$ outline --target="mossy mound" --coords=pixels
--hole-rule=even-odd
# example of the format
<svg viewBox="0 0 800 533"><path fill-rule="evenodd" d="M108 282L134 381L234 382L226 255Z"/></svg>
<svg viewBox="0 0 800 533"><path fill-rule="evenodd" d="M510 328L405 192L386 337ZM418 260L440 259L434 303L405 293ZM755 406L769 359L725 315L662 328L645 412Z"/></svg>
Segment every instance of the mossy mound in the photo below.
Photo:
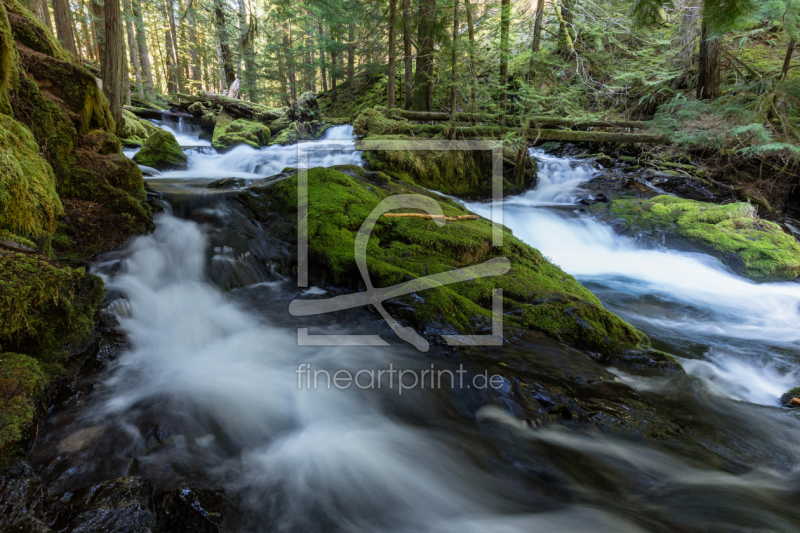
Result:
<svg viewBox="0 0 800 533"><path fill-rule="evenodd" d="M290 107L289 112L289 116L292 121L299 122L317 122L321 121L321 115L316 94L309 91L302 94Z"/></svg>
<svg viewBox="0 0 800 533"><path fill-rule="evenodd" d="M127 146L142 146L150 135L159 131L160 129L147 120L140 119L128 110L123 110L123 124L118 127L118 133L123 144Z"/></svg>
<svg viewBox="0 0 800 533"><path fill-rule="evenodd" d="M174 136L171 132L163 130L151 134L141 148L135 155L133 159L138 164L154 168L159 170L178 169L186 168L187 158Z"/></svg>
<svg viewBox="0 0 800 533"><path fill-rule="evenodd" d="M24 432L32 423L36 410L34 402L36 398L43 390L48 380L45 373L34 358L10 352L0 353L0 456L5 456L7 446L11 443L19 441L22 437Z"/></svg>
<svg viewBox="0 0 800 533"><path fill-rule="evenodd" d="M509 274L492 278L482 277L391 299L388 303L395 317L414 325L421 332L437 338L439 333L484 334L491 331L492 289L503 288L504 324L506 338L528 335L533 331L589 351L601 358L609 358L617 354L649 352L647 337L604 308L597 298L570 276L504 229L503 247L492 247L492 224L486 219L448 221L443 228L428 219L379 217L367 247L367 265L375 287L383 287L484 262L493 258L506 257L512 262ZM466 211L456 203L412 185L403 184L356 167L340 169L314 168L308 172L309 207L308 224L309 235L310 279L315 283L324 281L357 288L361 279L354 257L355 237L363 221L383 199L395 194L420 194L436 201L446 216L466 215ZM296 236L297 176L292 176L273 185L253 188L239 194L239 199L265 227L281 240L292 241ZM671 360L652 366L679 367Z"/></svg>
<svg viewBox="0 0 800 533"><path fill-rule="evenodd" d="M17 53L11 29L5 7L0 2L0 114L10 114L11 110L9 102L9 92L15 83L17 78L17 70L18 66Z"/></svg>
<svg viewBox="0 0 800 533"><path fill-rule="evenodd" d="M101 279L85 272L83 268L76 269L55 266L37 256L29 256L17 253L0 253L0 345L0 350L34 354L43 361L57 361L57 350L74 340L86 336L93 330L98 307L104 295L104 285Z"/></svg>
<svg viewBox="0 0 800 533"><path fill-rule="evenodd" d="M629 232L661 241L680 249L696 249L710 254L718 258L736 272L757 282L792 280L800 276L800 244L775 223L759 219L753 206L747 203L735 203L723 205L712 204L663 195L646 200L638 199L619 199L605 206L598 204L593 211L602 216L622 221L624 228Z"/></svg>
<svg viewBox="0 0 800 533"><path fill-rule="evenodd" d="M14 40L33 50L64 61L74 61L75 57L62 48L55 37L39 19L25 7L15 0L3 0L6 8Z"/></svg>
<svg viewBox="0 0 800 533"><path fill-rule="evenodd" d="M242 119L234 119L231 115L224 111L219 114L216 123L212 140L212 146L219 150L226 150L241 144L246 144L256 149L266 145L269 141L270 137L270 132L269 128L259 122Z"/></svg>
<svg viewBox="0 0 800 533"><path fill-rule="evenodd" d="M352 123L363 110L377 106L386 106L388 101L388 78L384 69L378 71L364 72L356 75L352 83L346 82L339 84L335 90L331 90L321 95L318 100L322 115L328 123ZM403 87L402 80L397 80L396 87L397 103L402 102Z"/></svg>
<svg viewBox="0 0 800 533"><path fill-rule="evenodd" d="M109 132L116 132L116 125L111 115L108 102L100 89L94 76L86 68L71 62L62 60L30 49L22 45L17 45L20 63L26 73L40 88L58 99L59 104L71 118L78 134L83 135L94 129L103 129Z"/></svg>
<svg viewBox="0 0 800 533"><path fill-rule="evenodd" d="M37 236L43 232L51 232L55 229L56 219L62 212L62 206L56 191L56 183L51 167L39 155L39 147L30 131L18 122L4 115L0 115L0 150L3 154L0 158L0 228L27 235Z"/></svg>
<svg viewBox="0 0 800 533"><path fill-rule="evenodd" d="M324 134L328 126L324 124L311 122L292 122L284 129L270 140L269 145L288 145L295 144L301 141L318 139Z"/></svg>

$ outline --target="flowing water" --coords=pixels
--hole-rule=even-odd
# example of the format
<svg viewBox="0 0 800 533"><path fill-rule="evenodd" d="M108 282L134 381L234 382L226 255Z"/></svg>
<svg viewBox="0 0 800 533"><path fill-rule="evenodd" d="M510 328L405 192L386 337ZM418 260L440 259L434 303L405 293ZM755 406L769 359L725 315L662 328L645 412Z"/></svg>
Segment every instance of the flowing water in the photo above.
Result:
<svg viewBox="0 0 800 533"><path fill-rule="evenodd" d="M648 333L658 346L679 356L689 376L657 376L614 371L617 376L685 428L683 435L661 441L564 425L526 425L501 391L493 396L464 388L414 390L298 387L300 363L331 371L388 368L454 368L460 360L435 349L423 355L396 341L385 347L297 346L297 320L288 315L288 303L303 292L279 277L224 293L208 280L208 264L227 255L212 227L165 213L157 216L155 233L137 238L126 250L96 265L112 292L125 297L113 306L130 343L72 427L102 426L117 436L58 478L69 487L118 462L147 476L159 488L189 483L223 486L244 512L241 531L612 531L798 531L800 520L796 502L800 485L800 424L793 414L776 406L781 392L800 383L800 283L754 284L734 275L709 256L643 248L575 210L576 188L595 174L589 165L536 153L541 162L539 187L506 202L504 224L594 291L607 306ZM225 177L261 178L298 164L296 147L237 148L224 154L191 151L188 169L149 177L151 187L170 192L180 183L199 194L206 182ZM554 364L593 365L584 355L555 346L486 348L487 361L551 357ZM314 154L310 167L360 162L348 127L331 128L323 141L332 151ZM374 332L379 323L363 309L315 324L321 332ZM211 207L222 218L234 216L224 202ZM471 203L469 209L490 217L490 205ZM573 377L565 370L561 379L568 390ZM593 375L613 376L595 365ZM192 137L182 144L198 146Z"/></svg>

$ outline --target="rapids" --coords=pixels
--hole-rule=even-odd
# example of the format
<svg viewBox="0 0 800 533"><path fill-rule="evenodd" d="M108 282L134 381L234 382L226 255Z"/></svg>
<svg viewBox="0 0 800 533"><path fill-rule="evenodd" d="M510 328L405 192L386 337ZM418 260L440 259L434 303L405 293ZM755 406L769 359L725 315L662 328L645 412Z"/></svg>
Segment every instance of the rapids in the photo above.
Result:
<svg viewBox="0 0 800 533"><path fill-rule="evenodd" d="M68 425L51 424L42 431L66 434L77 427L100 426L116 436L83 455L82 463L57 474L62 487L81 485L98 473L121 475L134 467L158 489L188 483L224 487L242 510L241 531L545 531L798 531L800 519L796 498L800 485L800 423L793 413L776 407L779 393L800 383L800 283L755 284L734 275L708 256L642 248L577 210L578 187L597 172L591 165L534 152L541 162L539 187L506 201L503 223L593 290L608 307L648 333L659 347L679 356L689 375L667 377L611 370L654 405L685 425L685 436L661 441L558 425L534 427L522 422L502 390L493 396L466 389L415 389L402 395L389 388L301 388L297 369L302 362L321 369L438 368L453 368L462 361L435 349L424 356L399 342L385 347L298 346L296 319L288 316L287 303L304 292L289 281L270 280L225 293L208 280L207 265L225 254L209 226L166 213L157 216L155 233L136 238L126 250L99 260L94 269L121 298L112 307L131 346L106 372L102 385ZM298 164L296 146L258 149L240 147L223 154L189 151L189 170L168 172L147 178L152 188L166 190L181 180L201 194L203 183L225 177L264 177ZM331 150L313 155L310 165L361 164L348 127L335 127L318 144ZM486 347L486 361L540 354L565 365L576 356L585 367L588 358L559 347ZM335 333L370 331L379 327L370 313L362 310L333 317L315 327ZM163 124L181 134L184 146L199 146L194 132ZM223 202L209 207L220 220L234 216ZM469 203L471 211L490 217L490 204ZM567 369L554 379L569 389L574 378ZM490 364L471 361L471 373Z"/></svg>

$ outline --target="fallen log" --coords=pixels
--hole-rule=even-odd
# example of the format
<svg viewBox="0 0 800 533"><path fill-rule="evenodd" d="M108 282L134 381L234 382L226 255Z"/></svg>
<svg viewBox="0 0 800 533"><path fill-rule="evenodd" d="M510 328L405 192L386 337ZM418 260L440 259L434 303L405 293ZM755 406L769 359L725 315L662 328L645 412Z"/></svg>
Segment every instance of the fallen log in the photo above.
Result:
<svg viewBox="0 0 800 533"><path fill-rule="evenodd" d="M149 109L138 107L128 106L124 106L125 110L129 111L140 118L160 120L184 118L185 119L194 119L195 117L191 114L180 111L160 110Z"/></svg>
<svg viewBox="0 0 800 533"><path fill-rule="evenodd" d="M465 215L450 217L442 215L435 215L415 213L386 213L381 216L392 218L400 218L405 217L420 218L451 221L462 220L474 220L480 217L477 215Z"/></svg>
<svg viewBox="0 0 800 533"><path fill-rule="evenodd" d="M13 242L4 240L0 240L0 247L6 248L12 250L20 252L31 253L35 253L36 251L35 249Z"/></svg>
<svg viewBox="0 0 800 533"><path fill-rule="evenodd" d="M283 113L281 109L261 105L220 95L213 93L205 92L200 95L191 95L180 93L178 94L179 102L175 105L182 109L187 109L192 103L201 102L209 106L218 105L225 108L231 115L252 120L260 116L262 120L276 120L280 118Z"/></svg>
<svg viewBox="0 0 800 533"><path fill-rule="evenodd" d="M596 127L609 128L647 128L649 123L641 121L613 120L578 120L541 116L528 116L524 121L531 126L556 126L580 128ZM391 114L409 120L431 122L449 121L453 117L448 113L412 111L404 110L393 110ZM457 113L454 120L468 122L499 122L500 116L496 114L480 113ZM513 119L509 117L507 121L508 125L514 124L520 126L522 121L518 118Z"/></svg>
<svg viewBox="0 0 800 533"><path fill-rule="evenodd" d="M667 136L641 133L628 133L542 129L531 128L527 134L527 138L535 142L541 140L571 142L603 142L626 143L671 144ZM435 135L449 132L457 138L475 138L498 137L510 132L520 131L521 128L490 126L460 127L452 128L442 125L410 125L409 127L412 133L420 135Z"/></svg>

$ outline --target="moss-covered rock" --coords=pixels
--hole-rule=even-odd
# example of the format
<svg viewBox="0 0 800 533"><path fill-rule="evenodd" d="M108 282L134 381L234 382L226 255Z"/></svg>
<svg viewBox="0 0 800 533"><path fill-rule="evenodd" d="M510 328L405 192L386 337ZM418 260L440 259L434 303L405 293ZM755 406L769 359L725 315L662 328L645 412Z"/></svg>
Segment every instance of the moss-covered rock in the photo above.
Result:
<svg viewBox="0 0 800 533"><path fill-rule="evenodd" d="M172 133L164 130L152 134L146 141L141 148L135 155L133 159L136 163L160 170L175 169L182 169L186 167L187 161L187 157L183 152L180 146Z"/></svg>
<svg viewBox="0 0 800 533"><path fill-rule="evenodd" d="M7 14L4 5L0 2L0 114L11 114L11 108L9 102L9 92L17 79L17 71L18 67L17 52Z"/></svg>
<svg viewBox="0 0 800 533"><path fill-rule="evenodd" d="M57 98L72 120L78 134L83 135L94 129L101 129L114 133L116 129L116 125L111 115L108 102L100 89L94 76L85 68L77 64L55 58L18 44L19 60L28 77L35 81L39 88Z"/></svg>
<svg viewBox="0 0 800 533"><path fill-rule="evenodd" d="M318 99L322 115L327 123L353 123L360 113L367 109L377 106L386 106L388 101L388 78L385 71L381 69L380 71L365 71L355 76L352 84L346 81L338 85L336 89L323 94ZM401 79L398 79L396 85L396 95L401 95L403 90Z"/></svg>
<svg viewBox="0 0 800 533"><path fill-rule="evenodd" d="M290 119L295 122L317 122L321 121L321 115L316 94L309 91L304 93L290 106L289 113Z"/></svg>
<svg viewBox="0 0 800 533"><path fill-rule="evenodd" d="M123 110L123 122L118 128L118 134L123 144L127 146L142 146L149 137L149 136L161 130L150 122L139 118L128 110Z"/></svg>
<svg viewBox="0 0 800 533"><path fill-rule="evenodd" d="M93 330L97 310L104 294L104 285L100 278L87 273L81 268L58 267L38 257L19 254L0 253L0 345L0 350L34 354L40 359L46 361L55 361L59 349L70 342L87 335Z"/></svg>
<svg viewBox="0 0 800 533"><path fill-rule="evenodd" d="M327 129L327 125L321 123L301 122L292 122L269 141L269 145L288 145L295 144L301 141L319 139Z"/></svg>
<svg viewBox="0 0 800 533"><path fill-rule="evenodd" d="M486 219L448 221L443 228L428 219L380 217L377 221L367 248L367 265L375 287L383 287L484 262L493 258L506 257L511 261L511 271L506 275L490 278L482 277L391 299L389 305L394 315L435 338L439 333L484 334L491 331L492 289L503 288L504 324L506 339L537 332L591 352L600 358L621 354L620 360L650 351L646 336L604 308L594 295L532 248L504 229L503 247L492 247L492 224ZM436 201L446 216L460 216L468 213L456 203L417 187L390 180L372 179L374 174L355 167L339 169L314 168L308 172L309 196L308 234L311 281L358 287L361 278L354 257L355 237L362 223L379 202L393 194L421 194ZM291 242L296 236L297 178L293 176L270 186L252 188L238 195L241 201L278 238ZM675 361L660 364L656 361L652 366L680 368Z"/></svg>
<svg viewBox="0 0 800 533"><path fill-rule="evenodd" d="M269 128L259 122L242 119L234 119L230 114L223 110L219 115L216 123L212 140L212 146L219 150L226 150L241 144L246 144L256 149L266 145L269 141L270 137L270 132Z"/></svg>
<svg viewBox="0 0 800 533"><path fill-rule="evenodd" d="M4 0L14 40L33 50L64 61L75 61L74 56L62 48L55 37L40 20L17 0Z"/></svg>
<svg viewBox="0 0 800 533"><path fill-rule="evenodd" d="M593 210L598 215L618 222L625 231L640 237L653 239L679 249L704 251L718 258L736 272L755 281L762 282L790 280L800 277L800 244L775 223L759 219L753 206L747 203L735 203L723 205L712 204L663 195L646 200L636 199L619 199L607 205L598 204Z"/></svg>
<svg viewBox="0 0 800 533"><path fill-rule="evenodd" d="M196 102L188 107L188 112L194 115L199 116L205 114L207 110L205 106L200 102Z"/></svg>
<svg viewBox="0 0 800 533"><path fill-rule="evenodd" d="M33 420L36 410L34 402L36 398L42 391L47 381L47 376L35 359L27 356L10 352L0 353L0 456L5 456L8 445L21 439L25 430L29 427Z"/></svg>
<svg viewBox="0 0 800 533"><path fill-rule="evenodd" d="M39 155L39 148L31 132L18 122L5 115L0 115L0 190L0 228L23 234L36 236L45 231L49 232L55 230L56 218L62 211L62 206L56 191L56 184L52 169Z"/></svg>

